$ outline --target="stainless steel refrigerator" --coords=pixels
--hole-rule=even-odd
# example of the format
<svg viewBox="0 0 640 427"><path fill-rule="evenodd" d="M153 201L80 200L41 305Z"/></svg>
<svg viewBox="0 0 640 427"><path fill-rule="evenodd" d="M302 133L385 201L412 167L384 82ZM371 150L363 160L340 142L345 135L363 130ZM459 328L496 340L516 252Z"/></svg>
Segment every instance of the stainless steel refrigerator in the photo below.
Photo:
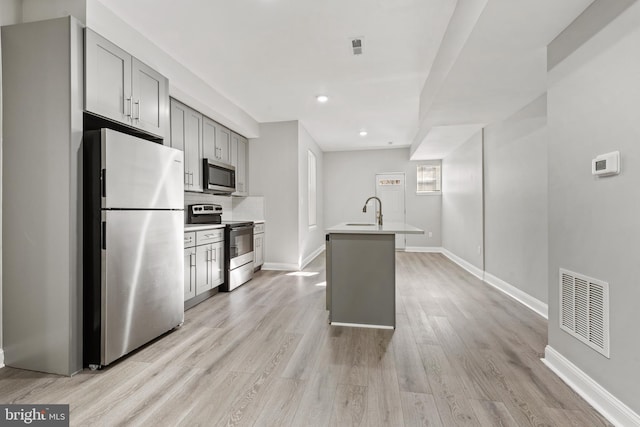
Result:
<svg viewBox="0 0 640 427"><path fill-rule="evenodd" d="M85 132L83 143L84 242L83 349L84 366L94 368L104 366L181 324L184 318L183 294L184 268L183 246L184 214L183 171L183 152L160 144L108 129Z"/></svg>

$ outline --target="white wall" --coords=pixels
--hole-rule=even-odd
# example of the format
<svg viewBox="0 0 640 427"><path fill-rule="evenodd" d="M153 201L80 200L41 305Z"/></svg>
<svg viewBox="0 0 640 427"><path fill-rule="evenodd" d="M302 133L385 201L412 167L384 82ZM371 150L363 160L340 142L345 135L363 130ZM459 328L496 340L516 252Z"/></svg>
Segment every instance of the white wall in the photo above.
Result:
<svg viewBox="0 0 640 427"><path fill-rule="evenodd" d="M323 203L323 152L305 128L299 123L298 130L298 176L299 206L298 213L299 217L298 221L299 227L299 265L302 267L306 263L311 261L311 257L324 247L325 243ZM310 151L314 153L316 160L316 223L313 227L309 225L309 193L308 183L309 179L308 170L308 152Z"/></svg>
<svg viewBox="0 0 640 427"><path fill-rule="evenodd" d="M298 121L293 121L260 124L260 137L249 141L250 147L249 170L250 196L264 196L265 220L268 228L265 243L265 269L270 264L275 267L297 269L299 260L298 242L298 199L299 195L298 186Z"/></svg>
<svg viewBox="0 0 640 427"><path fill-rule="evenodd" d="M169 79L170 87L170 95L240 134L249 138L259 136L258 123L239 107L193 73L187 68L122 20L97 0L86 0L86 22L87 26L163 74Z"/></svg>
<svg viewBox="0 0 640 427"><path fill-rule="evenodd" d="M483 271L483 163L482 132L478 132L465 143L444 159L442 163L442 246L451 253Z"/></svg>
<svg viewBox="0 0 640 427"><path fill-rule="evenodd" d="M639 116L640 84L640 57L637 50L640 45L640 2L636 2L553 69L548 76L551 83L548 92L549 180L549 345L561 354L634 411L640 414L640 383L638 326L640 322L638 306L640 300L638 242L640 238L640 204L638 184L640 180L640 123ZM564 268L608 282L610 286L610 360L604 357L559 329L558 268ZM597 155L620 149L622 172L617 176L598 179L590 175L591 159Z"/></svg>
<svg viewBox="0 0 640 427"><path fill-rule="evenodd" d="M546 93L503 121L486 127L484 133L484 161L485 271L543 302L548 303L547 273L548 267L547 170Z"/></svg>
<svg viewBox="0 0 640 427"><path fill-rule="evenodd" d="M362 213L362 207L367 198L375 194L375 174L383 172L405 172L406 180L406 222L425 230L425 235L407 235L406 247L441 247L441 196L416 195L416 165L430 162L413 162L409 160L409 148L397 149L328 152L324 153L324 218L326 227L330 227L342 222L375 222L373 210L369 209L367 213ZM428 231L432 231L432 238L428 237Z"/></svg>
<svg viewBox="0 0 640 427"><path fill-rule="evenodd" d="M4 0L0 2L0 26L15 24L21 22L22 18L22 6L20 0ZM0 367L4 365L3 345L2 324L3 320L2 301L2 267L1 263L2 257L2 231L0 227ZM3 129L2 122L3 118L2 111L2 82L1 59L0 62L0 147L2 147ZM2 159L0 158L0 189L2 186L2 178L3 174L1 169ZM2 221L2 200L0 196L0 224ZM0 59L1 57L1 46L0 48Z"/></svg>

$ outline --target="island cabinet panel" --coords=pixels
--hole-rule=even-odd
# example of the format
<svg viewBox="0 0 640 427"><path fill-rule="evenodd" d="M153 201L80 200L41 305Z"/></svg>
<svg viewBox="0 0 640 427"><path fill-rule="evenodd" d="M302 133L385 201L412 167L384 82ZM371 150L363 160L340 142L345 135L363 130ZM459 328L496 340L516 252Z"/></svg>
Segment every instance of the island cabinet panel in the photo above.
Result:
<svg viewBox="0 0 640 427"><path fill-rule="evenodd" d="M327 246L327 262L328 306L330 313L330 321L332 325L371 326L369 327L395 328L395 234L354 234L338 233L328 235Z"/></svg>

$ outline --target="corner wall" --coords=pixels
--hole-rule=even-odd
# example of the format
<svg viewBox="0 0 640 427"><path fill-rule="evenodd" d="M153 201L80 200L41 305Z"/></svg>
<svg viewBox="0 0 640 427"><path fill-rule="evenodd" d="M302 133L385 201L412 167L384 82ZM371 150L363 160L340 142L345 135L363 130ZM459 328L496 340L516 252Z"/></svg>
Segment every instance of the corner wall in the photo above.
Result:
<svg viewBox="0 0 640 427"><path fill-rule="evenodd" d="M0 2L0 26L15 24L22 21L22 5L20 0L4 0ZM4 366L3 339L3 332L2 289L2 267L1 263L2 255L2 231L0 227L0 367ZM2 159L1 157L3 141L3 123L2 100L2 81L1 46L1 38L0 40L0 189L2 186L2 178L3 174L2 167ZM0 194L0 223L2 223L2 198Z"/></svg>
<svg viewBox="0 0 640 427"><path fill-rule="evenodd" d="M548 240L547 199L547 154L546 107L547 99L545 94L501 122L486 127L484 133L484 218L485 272L515 287L545 304L548 302Z"/></svg>
<svg viewBox="0 0 640 427"><path fill-rule="evenodd" d="M299 195L298 182L298 121L292 121L260 124L260 138L250 139L249 173L250 191L250 196L263 196L268 238L265 239L265 267L294 270L298 268L299 257L298 224L298 199Z"/></svg>
<svg viewBox="0 0 640 427"><path fill-rule="evenodd" d="M636 2L615 19L605 25L549 72L548 109L549 154L549 345L636 414L640 413L640 373L639 367L640 342L638 338L640 287L638 281L640 273L637 244L640 239L640 205L638 194L640 179L640 125L638 105L640 98L640 57L637 52L640 41L640 3ZM559 297L558 268L564 268L608 282L610 287L610 359L606 358L559 329ZM591 176L591 161L596 155L619 149L621 156L621 173L617 176L598 178ZM588 19L600 19L599 15L591 14Z"/></svg>
<svg viewBox="0 0 640 427"><path fill-rule="evenodd" d="M298 130L298 157L299 207L298 211L299 217L298 221L299 227L299 266L302 268L324 249L325 242L323 206L323 158L324 154L313 138L303 126L299 123ZM314 153L316 160L316 225L312 226L309 225L309 193L308 152L310 151Z"/></svg>
<svg viewBox="0 0 640 427"><path fill-rule="evenodd" d="M482 132L478 132L466 142L442 160L442 245L445 250L477 269L477 273L481 276L484 268L483 253L483 143Z"/></svg>

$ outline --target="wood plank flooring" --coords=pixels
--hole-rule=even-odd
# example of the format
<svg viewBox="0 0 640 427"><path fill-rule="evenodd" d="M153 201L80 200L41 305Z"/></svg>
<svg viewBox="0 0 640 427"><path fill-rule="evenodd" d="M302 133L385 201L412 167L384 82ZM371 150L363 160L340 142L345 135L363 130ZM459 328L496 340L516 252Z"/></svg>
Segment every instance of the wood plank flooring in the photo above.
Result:
<svg viewBox="0 0 640 427"><path fill-rule="evenodd" d="M440 254L397 253L397 330L393 331L329 326L325 309L324 258L320 256L304 270L306 276L269 271L259 272L253 280L229 294L219 294L188 311L184 325L100 372L85 371L69 378L9 368L0 369L0 403L70 403L71 425L216 426L606 426L611 425L540 362L546 344L547 324L543 318L467 273Z"/></svg>

